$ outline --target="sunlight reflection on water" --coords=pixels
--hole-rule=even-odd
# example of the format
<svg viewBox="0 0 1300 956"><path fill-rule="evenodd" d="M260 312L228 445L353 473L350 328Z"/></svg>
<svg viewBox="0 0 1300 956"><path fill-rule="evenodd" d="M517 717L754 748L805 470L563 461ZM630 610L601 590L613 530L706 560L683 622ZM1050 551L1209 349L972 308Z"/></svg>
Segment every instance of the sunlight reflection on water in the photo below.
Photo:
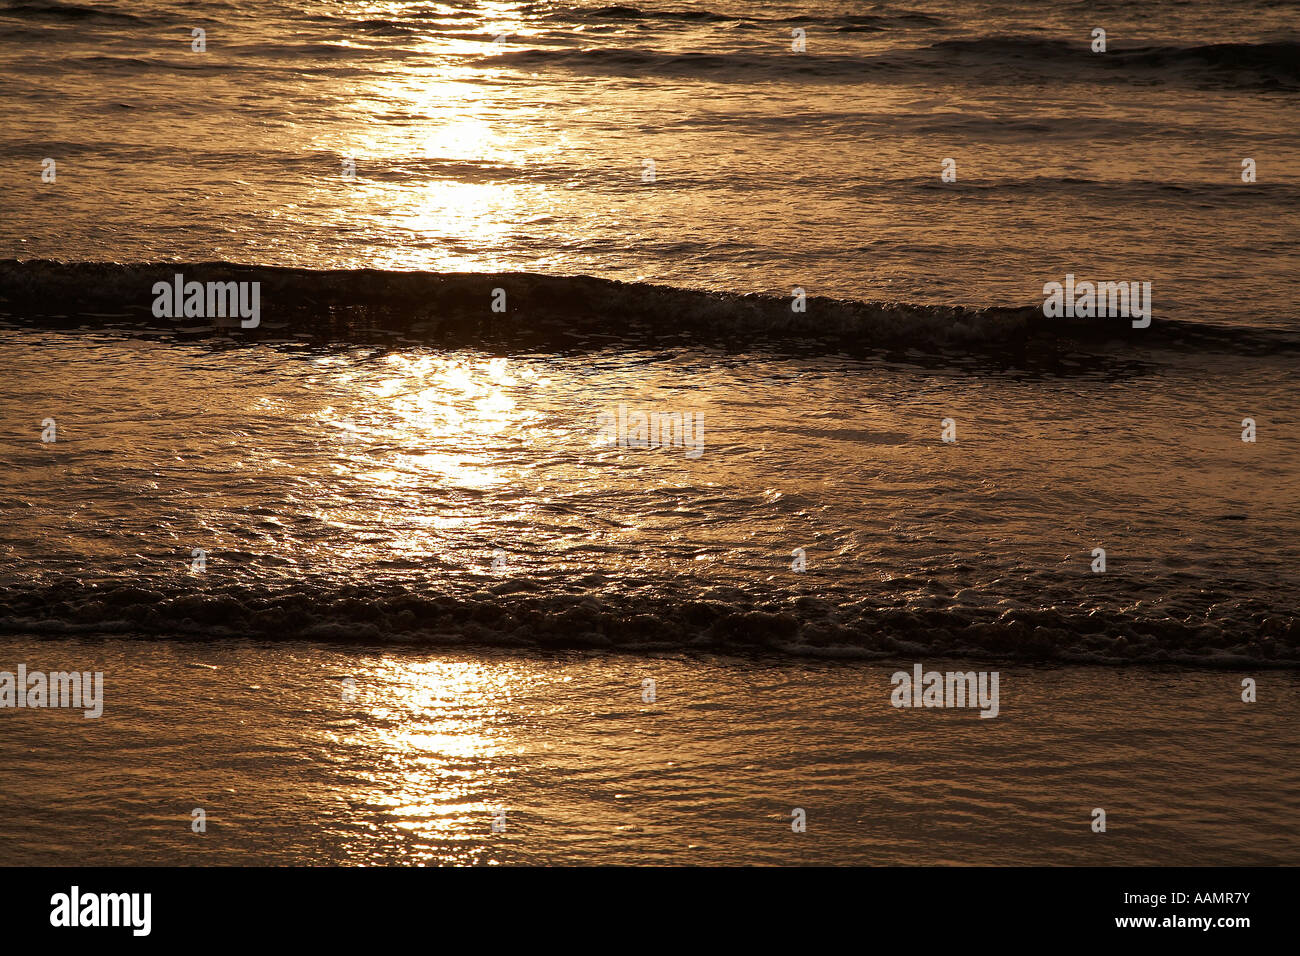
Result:
<svg viewBox="0 0 1300 956"><path fill-rule="evenodd" d="M509 762L500 760L510 749L509 707L516 670L472 661L428 661L398 657L378 660L352 674L359 689L352 733L336 735L335 745L345 752L377 755L372 770L353 774L349 799L377 809L389 825L409 834L413 862L480 862L483 848L460 845L474 841L496 809L487 798L509 770Z"/></svg>
<svg viewBox="0 0 1300 956"><path fill-rule="evenodd" d="M104 719L50 711L8 710L0 771L0 863L346 864L637 863L1116 864L1294 863L1298 845L1290 810L1300 789L1290 725L1300 690L1295 673L1272 672L1258 704L1242 706L1236 674L1220 671L1006 666L1002 672L1002 710L995 721L970 712L900 711L889 706L891 665L672 655L339 649L293 642L44 641L38 647L20 638L0 638L0 661L25 660L34 668L92 663L106 674ZM1108 807L1123 839L1088 839L1088 807ZM208 833L193 834L187 814L194 805L207 809ZM808 832L791 832L791 807L807 810ZM642 698L642 678L658 682L654 702ZM342 693L347 679L355 681L355 699ZM67 788L70 777L94 786Z"/></svg>

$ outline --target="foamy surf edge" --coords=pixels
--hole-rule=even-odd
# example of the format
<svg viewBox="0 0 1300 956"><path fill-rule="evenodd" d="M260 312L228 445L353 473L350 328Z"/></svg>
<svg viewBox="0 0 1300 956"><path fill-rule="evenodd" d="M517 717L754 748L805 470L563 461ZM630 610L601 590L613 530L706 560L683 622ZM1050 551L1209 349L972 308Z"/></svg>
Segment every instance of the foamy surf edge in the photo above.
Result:
<svg viewBox="0 0 1300 956"><path fill-rule="evenodd" d="M363 588L307 581L277 586L171 588L156 582L88 584L70 579L8 588L0 606L0 633L61 637L124 636L153 639L299 641L360 646L509 647L533 650L588 649L637 654L673 652L742 653L871 660L947 656L977 660L1078 664L1173 664L1228 668L1300 668L1300 622L1273 609L1242 605L1226 617L1219 613L1178 617L1081 607L990 609L951 603L943 607L905 608L792 593L738 594L734 588L662 590L652 598L643 593L559 591L534 582L484 583L480 590L412 589L385 583Z"/></svg>

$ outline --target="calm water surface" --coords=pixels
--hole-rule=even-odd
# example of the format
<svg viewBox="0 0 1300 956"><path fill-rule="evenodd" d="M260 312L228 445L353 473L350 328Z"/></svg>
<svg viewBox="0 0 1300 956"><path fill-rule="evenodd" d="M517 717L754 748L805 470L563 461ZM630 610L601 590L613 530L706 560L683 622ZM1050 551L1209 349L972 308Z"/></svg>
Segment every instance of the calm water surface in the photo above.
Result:
<svg viewBox="0 0 1300 956"><path fill-rule="evenodd" d="M888 704L893 666L680 656L485 654L336 650L305 644L31 641L0 641L0 666L22 656L32 668L93 667L105 672L105 715L96 721L68 711L6 711L0 765L0 863L179 864L805 863L836 864L1295 864L1300 857L1300 773L1294 727L1300 684L1294 673L1260 674L1258 703L1241 703L1239 673L1180 670L1009 667L1001 669L1001 714L991 721L967 712L895 709ZM1093 833L1089 825L1094 807L1107 810L1107 833ZM791 832L791 810L807 811L807 832ZM207 833L191 832L191 811L207 812ZM644 679L656 680L656 702L642 703ZM491 832L497 810L506 809L506 832ZM345 677L356 680L355 701L342 699Z"/></svg>

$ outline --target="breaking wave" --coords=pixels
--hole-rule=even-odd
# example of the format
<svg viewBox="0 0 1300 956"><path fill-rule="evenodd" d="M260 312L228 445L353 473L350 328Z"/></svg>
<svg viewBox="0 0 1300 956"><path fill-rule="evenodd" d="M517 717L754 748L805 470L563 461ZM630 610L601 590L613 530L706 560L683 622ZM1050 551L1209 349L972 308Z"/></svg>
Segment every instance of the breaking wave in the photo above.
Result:
<svg viewBox="0 0 1300 956"><path fill-rule="evenodd" d="M125 635L155 638L289 640L385 645L498 646L549 649L592 648L631 652L764 652L815 657L880 659L913 655L1072 663L1169 663L1229 667L1300 667L1300 627L1294 618L1245 600L1183 619L1127 608L1056 607L1011 609L963 606L899 607L880 601L766 591L760 595L733 587L661 589L650 601L643 592L560 591L525 577L485 583L478 592L436 593L427 581L410 586L373 582L361 587L306 580L274 588L265 586L173 587L155 581L90 583L71 578L7 589L0 599L0 632L47 635Z"/></svg>

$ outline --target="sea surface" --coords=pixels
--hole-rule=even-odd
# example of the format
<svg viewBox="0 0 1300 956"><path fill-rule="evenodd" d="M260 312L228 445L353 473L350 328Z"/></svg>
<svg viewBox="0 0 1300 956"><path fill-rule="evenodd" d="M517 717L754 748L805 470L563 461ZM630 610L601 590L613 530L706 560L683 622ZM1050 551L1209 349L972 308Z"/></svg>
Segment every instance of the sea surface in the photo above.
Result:
<svg viewBox="0 0 1300 956"><path fill-rule="evenodd" d="M1239 674L1217 671L1015 666L1000 669L1000 714L890 707L892 665L709 655L361 650L298 642L46 641L0 637L0 662L23 654L34 670L79 665L104 672L104 713L96 720L68 710L5 710L0 765L0 864L51 865L1042 865L1294 865L1300 856L1300 762L1294 726L1300 683L1294 671L1260 675L1257 703L1242 703ZM1105 833L1092 830L1096 810L1105 810ZM643 699L645 680L655 681L654 702ZM793 811L802 810L806 829L795 833Z"/></svg>
<svg viewBox="0 0 1300 956"><path fill-rule="evenodd" d="M215 0L211 2L0 0L0 160L5 170L0 257L238 262L331 268L578 274L704 289L789 295L793 286L840 298L981 306L1040 303L1043 284L1066 274L1149 281L1161 319L1297 327L1293 289L1300 139L1293 124L1300 82L1298 11L1294 1L874 3L746 0L646 0L633 6L585 2L356 2ZM41 182L42 159L56 160L56 183ZM1106 30L1107 53L1092 53L1092 30ZM1255 159L1257 182L1242 183L1242 159ZM956 183L941 182L944 159L955 160ZM205 30L205 53L193 52L192 29ZM804 30L806 53L793 53L793 30Z"/></svg>
<svg viewBox="0 0 1300 956"><path fill-rule="evenodd" d="M444 862L1291 863L1297 853L1294 734L1300 661L1300 309L1296 305L1300 68L1297 3L783 3L689 0L638 3L0 2L0 668L105 669L106 716L0 709L0 862ZM1003 671L1000 717L890 708L888 674L915 664ZM1044 318L1044 285L1065 278L1151 283L1152 320ZM156 315L154 284L185 280L259 282L259 321ZM692 420L691 441L649 449L607 427L632 414ZM213 805L207 837L189 831L190 810ZM1114 832L1093 834L1089 813L1111 805ZM790 809L808 804L809 832L790 832ZM499 805L512 820L504 837L489 826ZM657 703L640 700L644 678L660 681ZM346 675L365 693L341 702Z"/></svg>

